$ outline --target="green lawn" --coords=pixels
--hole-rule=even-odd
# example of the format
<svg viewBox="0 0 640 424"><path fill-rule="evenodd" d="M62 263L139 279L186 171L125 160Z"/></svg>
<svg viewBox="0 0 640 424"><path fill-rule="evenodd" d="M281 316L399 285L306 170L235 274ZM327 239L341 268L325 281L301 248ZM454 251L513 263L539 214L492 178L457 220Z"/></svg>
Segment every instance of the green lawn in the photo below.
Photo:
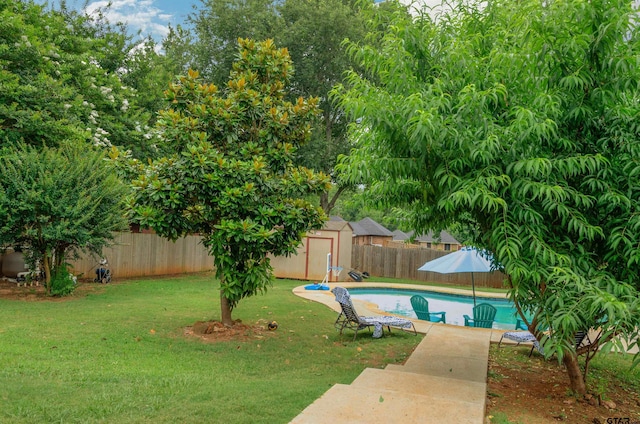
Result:
<svg viewBox="0 0 640 424"><path fill-rule="evenodd" d="M101 292L58 301L0 300L0 423L286 423L336 383L350 383L365 367L379 367L404 360L423 337L397 331L382 339L373 340L365 330L354 343L350 333L341 339L333 325L337 314L325 306L293 296L290 289L304 282L278 279L269 293L243 300L234 312L234 318L250 323L274 319L280 327L267 337L243 341L208 343L183 336L183 328L201 320L219 319L219 302L216 282L210 274L175 278L130 280L104 286Z"/></svg>

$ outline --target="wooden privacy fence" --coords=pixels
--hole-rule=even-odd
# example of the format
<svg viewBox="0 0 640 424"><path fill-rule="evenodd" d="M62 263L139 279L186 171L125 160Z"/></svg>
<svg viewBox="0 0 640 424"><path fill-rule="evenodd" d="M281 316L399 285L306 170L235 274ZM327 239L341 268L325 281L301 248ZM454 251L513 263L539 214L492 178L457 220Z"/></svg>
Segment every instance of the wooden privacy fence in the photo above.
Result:
<svg viewBox="0 0 640 424"><path fill-rule="evenodd" d="M108 260L109 266L115 278L165 275L209 271L213 269L213 257L209 256L206 249L202 244L200 236L187 236L172 242L155 234L133 233L118 233L115 238L116 243L113 247L104 249L103 256ZM94 278L99 259L88 255L70 263L75 274L81 274L81 278Z"/></svg>
<svg viewBox="0 0 640 424"><path fill-rule="evenodd" d="M456 285L471 285L471 273L463 273L443 274L432 272L418 271L417 269L427 262L450 253L431 249L406 249L365 245L361 246L353 245L352 250L352 267L362 272L366 271L372 276L407 279L428 282ZM474 273L475 287L504 288L503 282L505 275L498 271L488 273Z"/></svg>
<svg viewBox="0 0 640 424"><path fill-rule="evenodd" d="M200 236L187 236L172 242L155 234L145 233L127 233L115 233L115 245L103 250L103 256L107 259L114 278L122 278L190 273L214 270L214 261L202 243ZM298 254L287 257L271 257L275 276L281 278L297 278L321 281L327 273L327 254L332 253L332 266L339 266L350 270L351 250L351 231L347 224L340 228L316 230L307 235L298 249ZM100 258L86 255L78 260L69 262L73 273L83 279L94 279ZM349 278L345 271L339 276L344 280ZM335 276L331 276L333 282L340 279ZM345 229L350 230L346 234Z"/></svg>
<svg viewBox="0 0 640 424"><path fill-rule="evenodd" d="M202 244L200 236L188 236L172 242L154 234L136 233L117 233L114 247L105 249L103 254L108 261L115 278L120 278L202 272L213 270L213 259ZM372 276L399 278L463 286L471 284L470 273L442 274L416 270L426 262L444 256L447 252L428 249L408 249L362 245L351 245L351 263L339 263L346 269L342 272L346 275L351 268L361 271L367 271ZM71 262L74 274L81 274L81 278L94 279L99 258L87 256ZM474 273L475 287L485 287L502 288L504 275L497 271L490 273ZM275 276L292 278L284 272L295 266L296 261L305 261L306 255L296 255L276 263ZM323 253L315 256L326 258L326 252L321 249Z"/></svg>

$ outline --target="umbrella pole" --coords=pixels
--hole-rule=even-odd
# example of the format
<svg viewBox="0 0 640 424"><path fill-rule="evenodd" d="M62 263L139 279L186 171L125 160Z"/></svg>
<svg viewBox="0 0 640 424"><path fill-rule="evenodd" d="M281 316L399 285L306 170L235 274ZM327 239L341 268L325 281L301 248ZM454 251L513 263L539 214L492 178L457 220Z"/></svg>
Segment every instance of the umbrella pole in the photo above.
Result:
<svg viewBox="0 0 640 424"><path fill-rule="evenodd" d="M472 271L471 275L472 279L472 287L473 295L474 309L476 306L476 295L475 290L474 275Z"/></svg>

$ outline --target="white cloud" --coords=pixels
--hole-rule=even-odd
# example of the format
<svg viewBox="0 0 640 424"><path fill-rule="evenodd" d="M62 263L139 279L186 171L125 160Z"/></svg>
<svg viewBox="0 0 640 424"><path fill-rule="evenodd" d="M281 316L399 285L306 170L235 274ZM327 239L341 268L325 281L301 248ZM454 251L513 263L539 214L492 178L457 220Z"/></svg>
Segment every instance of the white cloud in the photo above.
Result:
<svg viewBox="0 0 640 424"><path fill-rule="evenodd" d="M158 40L164 38L168 33L168 29L167 25L174 17L174 16L154 6L154 0L117 0L107 1L101 0L92 2L88 4L85 10L90 15L96 13L98 9L104 9L105 16L111 23L122 22L127 24L131 32L141 31L141 37L143 38L149 35ZM111 7L105 9L110 3Z"/></svg>

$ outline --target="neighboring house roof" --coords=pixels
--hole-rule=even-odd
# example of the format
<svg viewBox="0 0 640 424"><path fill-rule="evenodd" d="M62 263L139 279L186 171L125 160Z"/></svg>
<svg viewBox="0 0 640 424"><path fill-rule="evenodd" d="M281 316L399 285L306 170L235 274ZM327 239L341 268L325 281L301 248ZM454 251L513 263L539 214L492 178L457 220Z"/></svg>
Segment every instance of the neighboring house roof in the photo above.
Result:
<svg viewBox="0 0 640 424"><path fill-rule="evenodd" d="M334 221L343 222L347 222L344 219L339 216L333 215L332 214L329 218L329 221Z"/></svg>
<svg viewBox="0 0 640 424"><path fill-rule="evenodd" d="M419 236L415 238L415 241L420 242L432 242L450 244L460 244L455 238L445 231L441 231L439 236L439 240L434 236L433 231L429 231L428 234Z"/></svg>
<svg viewBox="0 0 640 424"><path fill-rule="evenodd" d="M349 222L353 230L354 236L379 236L392 237L393 233L383 226L372 219L368 217L356 222Z"/></svg>
<svg viewBox="0 0 640 424"><path fill-rule="evenodd" d="M366 235L366 231L363 227L362 228L358 222L349 222L349 224L351 227L353 231L353 236L357 236Z"/></svg>
<svg viewBox="0 0 640 424"><path fill-rule="evenodd" d="M393 236L393 240L396 241L405 241L409 239L410 237L410 235L400 230L396 230L392 232Z"/></svg>

